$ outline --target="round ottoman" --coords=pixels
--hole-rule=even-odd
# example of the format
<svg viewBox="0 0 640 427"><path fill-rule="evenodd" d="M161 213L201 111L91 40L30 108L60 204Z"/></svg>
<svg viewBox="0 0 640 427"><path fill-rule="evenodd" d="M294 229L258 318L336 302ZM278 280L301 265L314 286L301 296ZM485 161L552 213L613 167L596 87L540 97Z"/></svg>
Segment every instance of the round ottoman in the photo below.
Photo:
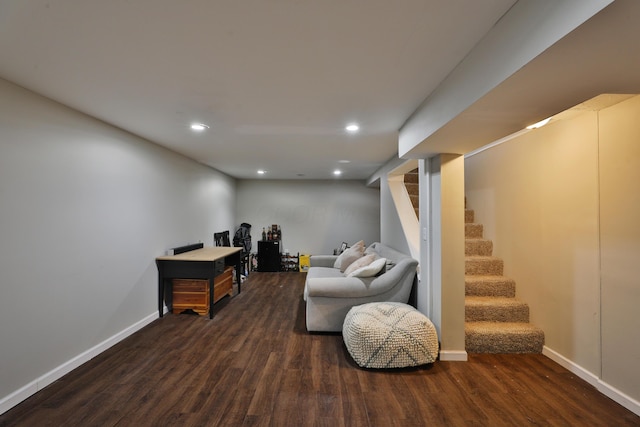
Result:
<svg viewBox="0 0 640 427"><path fill-rule="evenodd" d="M438 354L438 337L434 326L428 318L411 306L406 304L393 302L375 302L352 307L347 314L343 324L343 338L347 349L358 365L365 368L397 368L417 366L434 362Z"/></svg>

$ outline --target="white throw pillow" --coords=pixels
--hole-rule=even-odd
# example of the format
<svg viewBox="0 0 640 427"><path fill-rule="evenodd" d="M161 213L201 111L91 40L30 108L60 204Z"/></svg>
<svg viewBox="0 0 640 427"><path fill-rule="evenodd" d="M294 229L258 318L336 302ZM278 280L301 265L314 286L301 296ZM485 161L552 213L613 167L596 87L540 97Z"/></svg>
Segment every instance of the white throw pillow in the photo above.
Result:
<svg viewBox="0 0 640 427"><path fill-rule="evenodd" d="M351 263L360 258L364 255L364 241L361 240L353 245L349 248L339 255L334 264L334 268L338 268L343 274L345 270Z"/></svg>
<svg viewBox="0 0 640 427"><path fill-rule="evenodd" d="M371 255L365 255L361 257L352 263L345 269L344 274L347 276L352 272L363 267L367 266L372 263L375 259L376 258L374 254L369 254Z"/></svg>
<svg viewBox="0 0 640 427"><path fill-rule="evenodd" d="M378 258L372 262L368 265L360 268L350 273L347 277L362 277L360 278L368 277L372 277L378 274L385 266L386 262L386 258Z"/></svg>

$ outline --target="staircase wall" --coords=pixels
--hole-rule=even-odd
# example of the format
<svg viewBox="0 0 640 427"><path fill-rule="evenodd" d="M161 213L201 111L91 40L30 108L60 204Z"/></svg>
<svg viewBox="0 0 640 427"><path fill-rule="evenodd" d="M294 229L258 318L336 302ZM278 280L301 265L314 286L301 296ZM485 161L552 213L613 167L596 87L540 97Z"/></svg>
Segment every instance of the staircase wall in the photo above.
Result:
<svg viewBox="0 0 640 427"><path fill-rule="evenodd" d="M592 372L600 374L600 363L598 355L600 322L598 285L597 169L584 166L597 164L597 128L596 113L591 112L566 122L553 123L506 143L466 159L465 164L467 206L473 206L477 223L483 223L485 238L494 241L493 253L504 260L506 277L517 277L516 297L528 302L531 309L531 321L545 331L546 346Z"/></svg>
<svg viewBox="0 0 640 427"><path fill-rule="evenodd" d="M485 237L494 241L493 253L504 260L505 275L518 278L517 297L527 301L531 309L531 321L545 331L545 353L564 363L604 392L633 410L640 408L640 373L633 355L640 354L640 342L635 338L640 327L640 318L634 314L640 304L640 262L640 200L637 183L640 178L632 172L640 169L640 155L637 148L640 132L637 118L640 114L640 101L636 97L601 111L585 111L571 118L560 120L465 159L465 191L467 202L476 212L476 222L484 224ZM609 179L604 186L600 179ZM621 115L631 119L620 120Z"/></svg>

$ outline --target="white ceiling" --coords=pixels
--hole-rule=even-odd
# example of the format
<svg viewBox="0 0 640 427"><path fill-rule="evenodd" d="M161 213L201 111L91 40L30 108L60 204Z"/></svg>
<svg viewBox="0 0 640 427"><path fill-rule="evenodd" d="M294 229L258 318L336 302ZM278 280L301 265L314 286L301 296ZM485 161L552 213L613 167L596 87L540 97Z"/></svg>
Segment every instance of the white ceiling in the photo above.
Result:
<svg viewBox="0 0 640 427"><path fill-rule="evenodd" d="M520 21L514 38L520 38L518 43L507 43L517 54L526 51L525 47L534 43L536 27L544 33L549 27L564 28L567 32L525 63L520 68L469 104L460 112L429 135L422 135L417 144L405 150L400 150L400 155L406 158L426 158L442 152L464 154L523 129L529 125L551 116L556 120L568 116L560 113L580 104L579 109L600 109L626 98L615 94L640 94L640 0L520 0L498 26L507 21L513 28L513 12L522 8L535 17L528 16L525 26ZM582 22L576 27L568 22L572 19ZM477 73L471 83L483 80ZM540 16L552 17L541 23ZM576 18L581 12L586 21ZM401 141L406 130L405 126L400 137ZM559 9L551 12L551 5ZM443 103L434 104L441 109ZM464 67L458 66L457 71Z"/></svg>
<svg viewBox="0 0 640 427"><path fill-rule="evenodd" d="M267 169L266 179L329 179L335 167L343 170L346 179L365 179L398 152L398 131L412 113L516 1L512 0L213 0L111 0L107 1L39 0L4 0L0 2L0 77L213 167L236 178L256 178L256 169ZM205 122L211 129L197 135L188 128L191 122ZM347 134L343 127L354 120L362 129L358 135Z"/></svg>
<svg viewBox="0 0 640 427"><path fill-rule="evenodd" d="M330 179L335 168L343 169L345 179L366 179L398 152L398 132L437 89L441 91L454 70L506 13L534 7L546 12L560 6L566 13L609 3L604 0L551 0L522 0L510 11L516 0L108 0L0 0L0 77L241 179L255 179L257 169L267 169L266 179ZM616 0L486 93L402 156L418 158L441 152L464 153L602 93L640 93L640 0ZM211 128L199 134L188 129L191 122L203 122ZM348 134L343 127L354 120L363 130L357 135ZM528 43L526 34L508 43ZM529 32L540 23L530 19ZM499 24L509 25L507 17Z"/></svg>

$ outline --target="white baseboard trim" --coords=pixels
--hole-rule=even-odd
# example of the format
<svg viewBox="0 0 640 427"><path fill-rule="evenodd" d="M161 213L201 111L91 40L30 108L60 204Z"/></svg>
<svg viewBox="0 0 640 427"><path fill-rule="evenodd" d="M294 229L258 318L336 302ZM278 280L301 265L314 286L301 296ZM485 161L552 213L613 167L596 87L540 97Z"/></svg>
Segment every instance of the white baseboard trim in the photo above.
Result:
<svg viewBox="0 0 640 427"><path fill-rule="evenodd" d="M141 329L159 317L157 312L146 317L93 347L69 360L10 394L0 400L0 414L4 413L60 378L74 369L80 366L119 342Z"/></svg>
<svg viewBox="0 0 640 427"><path fill-rule="evenodd" d="M546 356L552 360L576 375L596 388L599 380L597 376L568 359L546 346L543 346L542 354Z"/></svg>
<svg viewBox="0 0 640 427"><path fill-rule="evenodd" d="M441 350L439 354L439 360L444 361L466 361L468 360L468 356L466 351L453 351Z"/></svg>
<svg viewBox="0 0 640 427"><path fill-rule="evenodd" d="M603 381L596 375L592 373L556 352L545 346L543 348L543 354L585 381L596 388L598 391L637 415L640 415L640 402L634 399Z"/></svg>
<svg viewBox="0 0 640 427"><path fill-rule="evenodd" d="M596 388L603 394L618 403L632 412L640 416L640 402L632 398L619 390L604 382L600 380Z"/></svg>

